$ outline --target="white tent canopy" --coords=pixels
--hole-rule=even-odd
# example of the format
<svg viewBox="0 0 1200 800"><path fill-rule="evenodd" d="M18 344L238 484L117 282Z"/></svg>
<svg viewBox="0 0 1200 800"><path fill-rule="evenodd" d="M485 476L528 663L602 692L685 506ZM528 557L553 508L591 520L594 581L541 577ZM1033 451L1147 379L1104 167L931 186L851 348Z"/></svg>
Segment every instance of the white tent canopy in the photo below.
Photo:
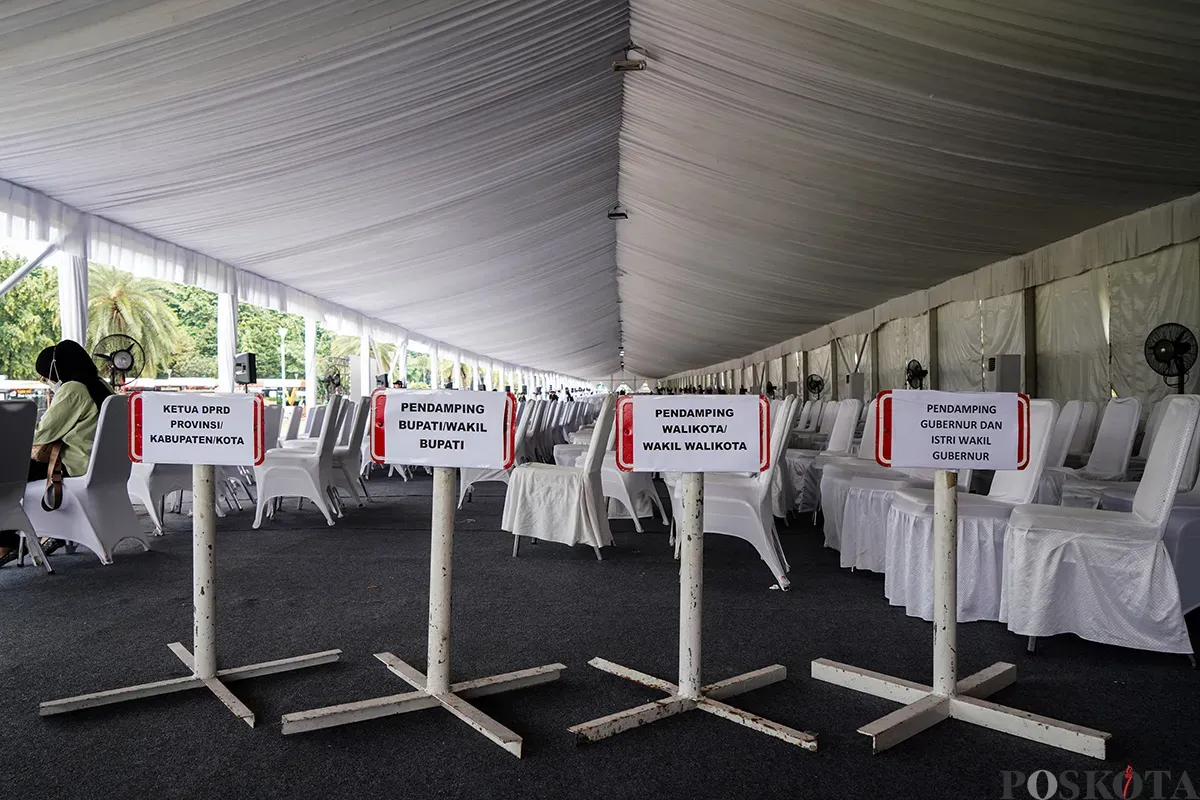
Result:
<svg viewBox="0 0 1200 800"><path fill-rule="evenodd" d="M1200 183L1200 8L1169 3L901 0L848 4L825 0L710 3L682 0L375 3L367 0L31 0L1 8L0 235L57 240L73 232L67 253L227 293L259 305L316 317L334 329L437 348L443 358L583 376L614 374L624 365L636 375L665 376L744 356L907 294L1195 190ZM611 64L631 39L649 62L645 71L614 75ZM629 219L612 222L606 213L619 202Z"/></svg>

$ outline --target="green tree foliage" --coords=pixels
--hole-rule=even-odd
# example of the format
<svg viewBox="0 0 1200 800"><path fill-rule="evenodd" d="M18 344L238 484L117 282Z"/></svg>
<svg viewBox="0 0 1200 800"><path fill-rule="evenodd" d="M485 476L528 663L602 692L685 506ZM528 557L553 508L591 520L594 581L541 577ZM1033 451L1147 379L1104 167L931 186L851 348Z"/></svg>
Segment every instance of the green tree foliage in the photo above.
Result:
<svg viewBox="0 0 1200 800"><path fill-rule="evenodd" d="M177 317L166 301L167 287L162 282L134 276L130 273L101 265L89 265L88 342L93 347L106 335L121 333L131 336L141 344L146 358L146 363L141 375L145 377L155 377L166 372L180 343L180 335Z"/></svg>
<svg viewBox="0 0 1200 800"><path fill-rule="evenodd" d="M59 341L59 330L57 288L57 271L41 266L21 281L0 300L0 373L13 380L33 380L37 378L34 366L37 354L45 347ZM26 263L25 259L0 251L0 281L9 276Z"/></svg>
<svg viewBox="0 0 1200 800"><path fill-rule="evenodd" d="M429 354L409 351L407 363L406 387L413 389L429 389Z"/></svg>

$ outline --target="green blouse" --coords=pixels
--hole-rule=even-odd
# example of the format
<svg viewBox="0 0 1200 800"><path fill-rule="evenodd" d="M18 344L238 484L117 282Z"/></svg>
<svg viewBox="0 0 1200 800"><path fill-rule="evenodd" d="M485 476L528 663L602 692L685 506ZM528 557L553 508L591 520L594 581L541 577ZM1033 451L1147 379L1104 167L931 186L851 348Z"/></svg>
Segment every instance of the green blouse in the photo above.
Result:
<svg viewBox="0 0 1200 800"><path fill-rule="evenodd" d="M65 445L62 452L61 461L68 475L78 477L86 474L98 424L99 410L83 383L72 381L64 383L56 390L51 403L35 429L34 445L47 444L61 439Z"/></svg>

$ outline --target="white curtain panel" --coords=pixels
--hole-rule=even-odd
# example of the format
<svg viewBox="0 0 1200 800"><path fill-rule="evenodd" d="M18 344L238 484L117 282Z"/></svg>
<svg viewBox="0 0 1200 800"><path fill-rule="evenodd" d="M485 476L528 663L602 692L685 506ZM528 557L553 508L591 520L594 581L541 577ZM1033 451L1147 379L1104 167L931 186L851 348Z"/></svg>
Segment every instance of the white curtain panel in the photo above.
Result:
<svg viewBox="0 0 1200 800"><path fill-rule="evenodd" d="M928 370L930 363L929 354L928 319L924 316L895 319L884 324L877 333L877 347L880 361L878 371L880 390L907 388L905 379L907 364L914 359L918 361ZM926 380L926 389L930 385Z"/></svg>
<svg viewBox="0 0 1200 800"><path fill-rule="evenodd" d="M983 363L986 364L988 358L1003 354L1016 354L1024 356L1026 352L1025 335L1025 305L1023 293L1012 293L980 301L980 311L982 316L981 347ZM1025 387L1024 371L1022 370L1021 385L1023 391Z"/></svg>
<svg viewBox="0 0 1200 800"><path fill-rule="evenodd" d="M863 373L866 396L874 395L871 346L867 335L853 335L840 338L833 343L833 350L837 358L837 385L835 389L834 399L864 399L859 397L852 398L847 376L856 371Z"/></svg>
<svg viewBox="0 0 1200 800"><path fill-rule="evenodd" d="M834 388L832 384L832 350L835 345L831 343L808 352L808 373L801 377L803 395L806 399L817 399L803 393L808 391L803 388L809 374L814 374L819 376L825 380L825 388L821 395L821 399L834 399Z"/></svg>
<svg viewBox="0 0 1200 800"><path fill-rule="evenodd" d="M1109 345L1106 338L1101 307L1102 296L1107 300L1107 267L1076 276L1036 287L1038 395L1056 400L1061 404L1072 399L1105 403L1112 397L1109 373Z"/></svg>
<svg viewBox="0 0 1200 800"><path fill-rule="evenodd" d="M1141 399L1144 414L1148 414L1151 404L1174 392L1147 364L1144 354L1144 342L1151 330L1162 323L1175 322L1185 325L1200 337L1200 242L1194 241L1108 267L1108 288L1110 308L1111 376L1112 386L1119 396L1136 396ZM1194 393L1200 385L1200 369L1191 371L1185 389Z"/></svg>
<svg viewBox="0 0 1200 800"><path fill-rule="evenodd" d="M980 307L977 300L949 303L937 308L937 339L939 389L943 391L983 391L982 345Z"/></svg>

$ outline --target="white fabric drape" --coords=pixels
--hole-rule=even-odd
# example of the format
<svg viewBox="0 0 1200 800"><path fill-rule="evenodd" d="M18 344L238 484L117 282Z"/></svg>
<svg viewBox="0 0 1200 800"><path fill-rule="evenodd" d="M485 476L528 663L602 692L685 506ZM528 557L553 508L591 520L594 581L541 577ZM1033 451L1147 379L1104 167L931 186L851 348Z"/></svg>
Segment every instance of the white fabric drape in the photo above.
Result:
<svg viewBox="0 0 1200 800"><path fill-rule="evenodd" d="M234 358L237 353L237 344L238 300L236 294L221 291L217 298L217 349L218 391L231 393L234 389Z"/></svg>
<svg viewBox="0 0 1200 800"><path fill-rule="evenodd" d="M808 352L808 374L816 374L825 381L825 388L821 394L821 399L832 399L836 397L836 390L832 383L832 351L835 346L831 343ZM806 384L807 375L801 376L802 391L807 392ZM805 394L806 399L816 399L818 398Z"/></svg>
<svg viewBox="0 0 1200 800"><path fill-rule="evenodd" d="M312 409L316 407L318 401L317 388L318 379L316 358L317 336L317 321L312 318L306 318L305 323L304 349L305 355L305 386L304 401L307 408Z"/></svg>
<svg viewBox="0 0 1200 800"><path fill-rule="evenodd" d="M930 366L929 353L929 327L927 318L922 316L896 319L885 323L877 333L877 349L879 356L878 372L880 383L879 389L898 389L906 387L905 377L907 364L914 359L920 362L927 370ZM927 380L925 386L930 388Z"/></svg>
<svg viewBox="0 0 1200 800"><path fill-rule="evenodd" d="M1111 381L1118 396L1136 396L1141 399L1144 411L1148 414L1151 404L1174 392L1147 364L1144 354L1144 341L1151 330L1161 323L1178 322L1200 335L1200 242L1194 241L1109 267L1107 271L1110 307ZM1200 370L1192 370L1186 386L1188 392L1195 392L1200 384Z"/></svg>
<svg viewBox="0 0 1200 800"><path fill-rule="evenodd" d="M980 302L980 311L982 320L981 333L981 348L982 360L985 366L988 358L1003 354L1015 354L1025 356L1025 306L1023 293L1014 293L986 299ZM1022 371L1021 386L1024 391L1024 371Z"/></svg>
<svg viewBox="0 0 1200 800"><path fill-rule="evenodd" d="M60 250L63 257L58 264L58 294L60 317L60 335L62 339L69 339L87 347L88 305L88 239L86 218L81 218L60 243Z"/></svg>
<svg viewBox="0 0 1200 800"><path fill-rule="evenodd" d="M981 320L980 307L978 301L962 301L941 306L937 310L937 345L939 389L943 391L983 391Z"/></svg>
<svg viewBox="0 0 1200 800"><path fill-rule="evenodd" d="M1101 296L1107 293L1107 267L1040 286L1036 288L1038 394L1063 403L1071 398L1105 403L1111 398L1109 375L1109 347L1102 321Z"/></svg>

